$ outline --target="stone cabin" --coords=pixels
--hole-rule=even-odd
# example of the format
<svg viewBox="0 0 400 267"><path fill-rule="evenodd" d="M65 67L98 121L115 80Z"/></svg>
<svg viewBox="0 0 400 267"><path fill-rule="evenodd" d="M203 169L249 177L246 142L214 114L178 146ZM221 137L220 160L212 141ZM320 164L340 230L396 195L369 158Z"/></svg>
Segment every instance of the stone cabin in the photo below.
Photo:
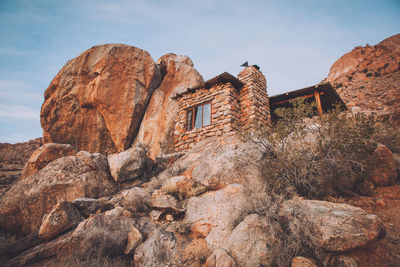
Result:
<svg viewBox="0 0 400 267"><path fill-rule="evenodd" d="M175 95L173 98L177 100L179 109L174 132L175 151L181 151L193 147L195 143L209 137L215 136L219 137L235 135L240 128L245 130L249 129L254 123L266 124L276 117L271 115L276 108L290 105L289 100L299 97L306 97L306 99L311 99L317 103L318 112L321 113L332 107L333 102L338 102L345 107L343 102L329 83L314 86L286 93L268 98L266 80L256 64L245 68L239 73L237 78L230 74L225 72L207 81L203 84L194 88L189 88L183 92Z"/></svg>

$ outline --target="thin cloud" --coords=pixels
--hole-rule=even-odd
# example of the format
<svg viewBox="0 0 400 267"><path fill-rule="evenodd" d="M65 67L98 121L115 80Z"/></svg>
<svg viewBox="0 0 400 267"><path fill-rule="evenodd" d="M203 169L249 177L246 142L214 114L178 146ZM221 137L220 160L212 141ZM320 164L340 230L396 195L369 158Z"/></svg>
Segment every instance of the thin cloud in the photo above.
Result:
<svg viewBox="0 0 400 267"><path fill-rule="evenodd" d="M0 104L0 120L14 119L17 120L39 120L40 116L39 111L36 109L31 107L18 105L8 105Z"/></svg>
<svg viewBox="0 0 400 267"><path fill-rule="evenodd" d="M18 81L14 81L0 80L0 103L6 103L10 104L10 102L15 103L27 102L32 103L40 103L42 99L42 94L33 86L27 83L20 82Z"/></svg>

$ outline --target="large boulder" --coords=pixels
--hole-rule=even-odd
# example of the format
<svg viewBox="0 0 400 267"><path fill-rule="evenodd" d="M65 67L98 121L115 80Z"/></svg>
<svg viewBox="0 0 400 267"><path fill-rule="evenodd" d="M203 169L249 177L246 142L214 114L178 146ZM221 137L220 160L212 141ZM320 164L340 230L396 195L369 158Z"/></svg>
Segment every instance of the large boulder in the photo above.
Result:
<svg viewBox="0 0 400 267"><path fill-rule="evenodd" d="M386 145L378 144L377 148L375 149L374 154L377 160L375 165L372 171L371 176L373 183L377 186L385 186L392 185L396 182L397 178L397 164L392 152Z"/></svg>
<svg viewBox="0 0 400 267"><path fill-rule="evenodd" d="M243 186L238 184L231 184L220 190L209 192L197 197L192 197L187 201L186 210L186 214L183 222L189 225L194 236L205 238L205 239L210 250L212 251L220 247L222 243L229 235L235 226L235 221L242 215L246 208L247 201Z"/></svg>
<svg viewBox="0 0 400 267"><path fill-rule="evenodd" d="M144 175L148 166L148 162L146 150L145 146L135 146L125 151L118 153L108 155L108 162L110 170L111 175L116 182L122 182L126 181L133 180L140 178Z"/></svg>
<svg viewBox="0 0 400 267"><path fill-rule="evenodd" d="M39 230L39 237L43 239L50 239L58 234L63 232L75 226L84 219L79 212L74 206L71 202L62 201L57 204L50 213L44 216L42 224Z"/></svg>
<svg viewBox="0 0 400 267"><path fill-rule="evenodd" d="M251 214L246 217L232 232L228 238L224 243L224 247L240 266L256 266L265 265L269 266L273 264L276 256L279 252L279 248L281 247L281 237L283 234L281 227L278 223L270 223L264 218L255 214Z"/></svg>
<svg viewBox="0 0 400 267"><path fill-rule="evenodd" d="M71 238L70 244L77 250L79 249L81 255L90 254L94 249L101 255L106 255L115 256L123 254L126 248L129 233L135 228L134 220L121 214L115 213L107 213L105 214L95 215L80 223L74 231Z"/></svg>
<svg viewBox="0 0 400 267"><path fill-rule="evenodd" d="M234 136L232 137L226 137L221 140L217 138L213 137L208 138L199 142L183 156L174 162L171 167L159 175L160 180L166 180L171 178L171 174L174 176L184 176L193 179L198 183L206 187L206 190L217 190L222 188L228 184L235 183L239 183L243 184L250 183L255 180L263 180L257 168L252 168L250 164L243 164L250 160L255 161L260 159L261 155L258 149L250 144L243 143ZM187 197L193 193L188 193Z"/></svg>
<svg viewBox="0 0 400 267"><path fill-rule="evenodd" d="M91 152L112 153L125 150L130 147L137 133L142 118L154 89L160 84L161 77L158 67L147 52L135 47L119 44L108 44L93 47L71 60L60 70L44 93L45 100L41 110L41 123L43 130L44 142L65 143L70 144L78 150L83 150Z"/></svg>
<svg viewBox="0 0 400 267"><path fill-rule="evenodd" d="M23 179L35 173L45 167L49 163L54 160L62 157L67 156L75 155L76 153L75 149L69 144L63 144L49 143L40 147L34 151L25 165L20 179Z"/></svg>
<svg viewBox="0 0 400 267"><path fill-rule="evenodd" d="M284 203L281 210L281 217L287 219L295 215L302 224L301 226L305 231L317 233L315 236L315 241L317 246L328 252L344 252L371 244L384 237L385 233L384 225L377 215L369 214L362 209L345 204L341 204L324 201L312 200L304 200L300 198L295 198Z"/></svg>
<svg viewBox="0 0 400 267"><path fill-rule="evenodd" d="M64 157L51 162L44 168L38 172L20 181L9 190L0 201L0 230L21 234L26 234L31 233L39 229L43 215L48 213L58 202L65 201L71 202L77 198L87 197L92 198L96 198L113 194L117 189L108 172L107 160L105 156L97 153L93 154L81 151L74 156Z"/></svg>
<svg viewBox="0 0 400 267"><path fill-rule="evenodd" d="M135 221L131 218L118 214L112 214L104 214L94 215L83 221L72 231L55 239L37 246L25 251L16 257L9 261L7 266L30 266L34 264L37 266L51 266L78 265L80 266L89 264L83 260L98 260L102 257L114 257L123 254L126 248L129 238L129 234L135 227Z"/></svg>
<svg viewBox="0 0 400 267"><path fill-rule="evenodd" d="M173 148L173 143L171 142L174 132L175 121L178 112L178 108L176 100L171 99L177 92L200 85L203 81L202 77L193 66L193 63L189 57L181 55L176 55L169 53L156 60L161 72L164 77L158 89L154 91L141 124L139 132L135 142L138 143L146 143L150 145L150 155L153 159L161 154L164 150Z"/></svg>

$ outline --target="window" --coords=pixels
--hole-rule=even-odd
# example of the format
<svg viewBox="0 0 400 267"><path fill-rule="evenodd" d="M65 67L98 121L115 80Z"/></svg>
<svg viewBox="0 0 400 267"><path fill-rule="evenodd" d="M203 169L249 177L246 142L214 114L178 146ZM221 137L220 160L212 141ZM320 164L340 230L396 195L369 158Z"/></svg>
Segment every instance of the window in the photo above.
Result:
<svg viewBox="0 0 400 267"><path fill-rule="evenodd" d="M189 131L195 128L195 129L203 127L209 125L211 125L211 103L207 102L189 109L187 110L186 117L186 130Z"/></svg>

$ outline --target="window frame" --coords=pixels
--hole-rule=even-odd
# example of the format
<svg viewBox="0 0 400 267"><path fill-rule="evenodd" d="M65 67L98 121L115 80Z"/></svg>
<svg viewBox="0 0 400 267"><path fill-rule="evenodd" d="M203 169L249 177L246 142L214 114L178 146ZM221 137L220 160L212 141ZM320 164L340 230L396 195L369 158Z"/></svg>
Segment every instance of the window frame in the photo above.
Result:
<svg viewBox="0 0 400 267"><path fill-rule="evenodd" d="M212 112L213 110L212 105L212 101L210 100L208 101L207 101L185 109L185 130L187 131L191 131L195 129L200 129L204 127L212 125L213 120L212 119ZM197 128L195 128L195 119L196 121L195 114L195 109L200 106L202 106L201 123L201 127ZM210 104L210 124L204 126L203 124L204 120L204 106L208 104ZM188 130L188 126L187 122L189 110L190 111L192 112L192 119L191 128L192 129Z"/></svg>

